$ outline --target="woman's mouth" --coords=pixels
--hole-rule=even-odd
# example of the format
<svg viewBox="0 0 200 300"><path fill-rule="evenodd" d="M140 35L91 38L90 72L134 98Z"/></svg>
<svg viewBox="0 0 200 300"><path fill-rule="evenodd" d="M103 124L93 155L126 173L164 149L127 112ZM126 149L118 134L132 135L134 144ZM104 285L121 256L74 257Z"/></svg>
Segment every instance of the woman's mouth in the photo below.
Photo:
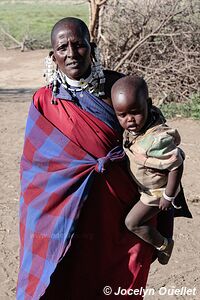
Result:
<svg viewBox="0 0 200 300"><path fill-rule="evenodd" d="M67 62L66 66L69 67L75 68L79 66L79 61L73 61L68 63Z"/></svg>

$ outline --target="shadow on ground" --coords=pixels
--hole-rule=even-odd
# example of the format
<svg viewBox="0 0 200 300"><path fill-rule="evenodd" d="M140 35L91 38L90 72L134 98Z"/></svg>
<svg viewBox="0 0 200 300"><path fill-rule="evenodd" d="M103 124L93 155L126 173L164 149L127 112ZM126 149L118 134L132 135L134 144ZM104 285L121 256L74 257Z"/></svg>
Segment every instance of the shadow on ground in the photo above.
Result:
<svg viewBox="0 0 200 300"><path fill-rule="evenodd" d="M1 89L0 87L0 102L30 102L32 99L33 95L36 91L38 89L26 89L22 88L16 89Z"/></svg>

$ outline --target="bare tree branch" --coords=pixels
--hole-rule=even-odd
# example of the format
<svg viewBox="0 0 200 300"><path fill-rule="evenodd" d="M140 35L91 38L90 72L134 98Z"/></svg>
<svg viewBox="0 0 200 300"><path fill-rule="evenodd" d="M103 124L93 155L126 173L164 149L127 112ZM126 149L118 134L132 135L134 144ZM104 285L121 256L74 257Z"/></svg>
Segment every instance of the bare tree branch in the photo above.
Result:
<svg viewBox="0 0 200 300"><path fill-rule="evenodd" d="M116 72L119 68L130 55L142 44L154 34L160 30L172 17L173 19L173 12L178 2L178 0L177 0L172 7L167 17L159 24L157 28L152 31L152 32L147 35L142 39L127 52L127 53L121 60L117 65L115 68Z"/></svg>
<svg viewBox="0 0 200 300"><path fill-rule="evenodd" d="M178 101L184 101L188 100L190 95L200 92L199 81L200 83L200 22L198 16L199 8L199 4L198 0L180 0L175 2L174 0L129 0L125 1L121 0L107 0L103 13L101 22L101 26L98 38L98 43L101 49L103 62L105 67L129 74L135 73L144 77L148 82L151 95L155 102Z"/></svg>
<svg viewBox="0 0 200 300"><path fill-rule="evenodd" d="M98 30L99 20L100 10L101 6L105 4L107 0L88 0L89 4L89 29L92 42L93 40L94 42L97 38Z"/></svg>

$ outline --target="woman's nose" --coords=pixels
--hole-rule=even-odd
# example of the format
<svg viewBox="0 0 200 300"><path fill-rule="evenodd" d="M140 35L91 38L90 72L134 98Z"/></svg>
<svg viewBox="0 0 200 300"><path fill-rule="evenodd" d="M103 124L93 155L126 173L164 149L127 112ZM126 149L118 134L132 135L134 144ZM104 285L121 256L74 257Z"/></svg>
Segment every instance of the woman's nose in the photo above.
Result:
<svg viewBox="0 0 200 300"><path fill-rule="evenodd" d="M75 53L75 50L72 44L70 43L69 42L66 53L67 57L74 57Z"/></svg>

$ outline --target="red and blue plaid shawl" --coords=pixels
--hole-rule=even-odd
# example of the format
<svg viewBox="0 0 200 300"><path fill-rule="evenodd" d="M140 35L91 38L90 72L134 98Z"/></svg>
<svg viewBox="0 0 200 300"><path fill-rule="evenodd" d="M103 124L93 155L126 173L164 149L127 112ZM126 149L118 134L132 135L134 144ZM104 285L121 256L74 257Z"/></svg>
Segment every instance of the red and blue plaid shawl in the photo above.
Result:
<svg viewBox="0 0 200 300"><path fill-rule="evenodd" d="M84 134L84 122L88 125L91 120L88 113L83 111L70 102L69 105L69 111L74 108L76 116L80 112L79 120L81 124L76 124L81 130L86 145L84 149L75 141L66 136L60 131L39 112L33 104L31 105L26 128L24 149L21 162L21 187L20 210L20 240L21 244L20 253L20 270L18 280L17 299L22 300L35 299L39 299L46 289L49 284L51 275L54 271L58 263L66 253L70 245L83 204L88 197L92 187L95 176L100 176L102 181L102 176L97 174L103 172L104 166L104 162L122 159L124 155L116 144L112 143L112 137L106 141L101 136L102 144L99 141L99 157L87 152L87 135ZM129 237L127 256L130 256L129 267L130 271L135 277L141 264L136 255L141 250L141 245L131 249L130 245L136 243L131 241L133 235L128 233ZM118 181L114 192L111 177L116 181L120 179L121 166L116 163L113 174L103 178L109 181L108 185L111 193L115 194L114 199L119 197L114 193L121 189ZM146 247L149 252L148 258L145 263L146 270L142 280L145 285L151 258L152 249ZM131 200L130 192L125 188L122 194L130 200ZM99 129L104 126L101 121L96 120ZM97 191L102 194L102 198L109 192ZM129 278L129 283L135 280ZM124 171L121 178L126 176ZM110 136L111 129L107 129ZM135 191L132 187L129 191ZM130 185L130 178L127 183ZM144 257L144 252L140 258Z"/></svg>

